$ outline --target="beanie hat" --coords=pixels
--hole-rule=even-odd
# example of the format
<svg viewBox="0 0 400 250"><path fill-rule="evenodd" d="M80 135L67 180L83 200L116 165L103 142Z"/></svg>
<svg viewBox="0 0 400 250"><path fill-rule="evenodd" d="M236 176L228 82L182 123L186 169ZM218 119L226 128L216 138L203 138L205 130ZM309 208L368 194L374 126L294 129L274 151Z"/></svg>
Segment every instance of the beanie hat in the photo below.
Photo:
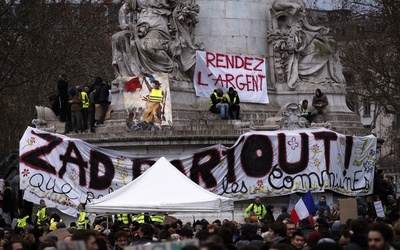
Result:
<svg viewBox="0 0 400 250"><path fill-rule="evenodd" d="M71 94L75 94L76 92L76 88L74 87L70 87L68 92Z"/></svg>

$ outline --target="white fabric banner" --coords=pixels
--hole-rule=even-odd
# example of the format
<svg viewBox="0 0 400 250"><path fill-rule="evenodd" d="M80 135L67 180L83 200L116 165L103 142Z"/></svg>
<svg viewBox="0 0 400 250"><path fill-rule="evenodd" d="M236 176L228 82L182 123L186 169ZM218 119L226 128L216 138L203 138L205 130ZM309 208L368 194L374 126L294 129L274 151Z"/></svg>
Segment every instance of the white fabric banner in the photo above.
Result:
<svg viewBox="0 0 400 250"><path fill-rule="evenodd" d="M242 135L232 147L225 147L220 144L180 154L165 156L171 163L194 182L217 194L238 200L254 198L256 196L279 196L308 191L319 192L330 190L349 196L355 196L372 194L377 139L373 136L347 136L325 129L305 129L293 131L276 131L250 132ZM51 133L28 127L20 142L20 187L24 191L24 199L37 203L43 197L49 207L55 207L68 214L76 216L78 203L89 203L94 199L101 197L120 188L136 178L154 164L162 156L136 155L96 147L78 139L73 139L63 135Z"/></svg>
<svg viewBox="0 0 400 250"><path fill-rule="evenodd" d="M241 102L261 103L265 104L269 102L267 91L266 64L264 58L260 58L249 56L232 55L209 52L197 51L196 54L196 64L193 82L197 96L209 98L215 89L220 88L224 90L224 94L231 87L237 91Z"/></svg>

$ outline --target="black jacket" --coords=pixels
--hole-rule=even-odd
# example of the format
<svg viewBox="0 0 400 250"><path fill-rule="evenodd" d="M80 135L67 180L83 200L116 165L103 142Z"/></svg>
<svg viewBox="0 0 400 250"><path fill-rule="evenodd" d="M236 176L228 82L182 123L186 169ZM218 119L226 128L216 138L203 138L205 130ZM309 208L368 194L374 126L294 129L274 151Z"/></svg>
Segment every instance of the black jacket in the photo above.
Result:
<svg viewBox="0 0 400 250"><path fill-rule="evenodd" d="M103 83L100 88L99 94L98 97L98 103L108 103L109 89L109 85L104 83ZM97 94L97 91L96 92Z"/></svg>
<svg viewBox="0 0 400 250"><path fill-rule="evenodd" d="M62 79L60 79L57 84L58 94L58 95L62 102L63 101L67 101L69 99L68 88L68 82Z"/></svg>

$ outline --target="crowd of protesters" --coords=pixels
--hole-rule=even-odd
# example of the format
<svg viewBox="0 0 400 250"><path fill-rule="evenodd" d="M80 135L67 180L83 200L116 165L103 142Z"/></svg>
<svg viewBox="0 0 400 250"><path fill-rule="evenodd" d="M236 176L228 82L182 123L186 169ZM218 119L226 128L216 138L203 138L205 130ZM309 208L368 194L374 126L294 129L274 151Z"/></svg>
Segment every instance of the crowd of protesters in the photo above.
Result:
<svg viewBox="0 0 400 250"><path fill-rule="evenodd" d="M94 133L96 127L104 126L104 122L109 106L111 103L110 85L100 77L96 77L93 83L84 86L71 84L66 73L60 75L57 84L57 95L51 97L53 112L58 116L60 121L65 123L65 133L72 131L76 133L89 131ZM95 118L95 106L96 104L100 105L101 113L97 121Z"/></svg>
<svg viewBox="0 0 400 250"><path fill-rule="evenodd" d="M325 215L315 215L315 221L311 222L307 219L302 220L297 224L287 218L282 221L261 221L252 216L246 218L244 222L240 223L226 219L222 221L216 220L211 223L204 219L193 222L182 223L179 219L170 223L150 222L140 222L133 220L126 225L123 219L117 221L117 215L111 220L111 216L98 218L94 221L93 225L86 229L78 229L75 223L71 223L67 234L60 238L51 232L67 228L62 221L57 222L55 227L52 231L48 221L44 221L39 225L32 226L28 224L23 228L17 227L13 229L6 225L0 229L0 249L57 249L57 242L67 242L73 240L80 240L85 242L87 250L104 249L113 249L118 250L130 245L144 245L168 241L178 241L190 239L198 239L199 246L191 246L189 250L260 250L275 249L282 250L309 249L391 249L400 249L400 222L393 222L386 218L377 218L372 222L361 216L357 219L349 220L343 226L337 221L328 221Z"/></svg>
<svg viewBox="0 0 400 250"><path fill-rule="evenodd" d="M243 221L234 221L226 219L210 222L205 219L184 223L180 220L169 216L142 213L138 214L121 214L98 217L92 222L88 220L83 203L79 207L80 211L77 221L71 223L68 228L60 215L48 212L44 200L41 201L39 209L32 219L23 209L19 209L17 223L12 226L5 210L0 221L0 249L33 249L57 249L57 243L78 240L83 241L86 246L87 250L100 249L112 249L119 250L130 245L143 245L152 244L156 242L179 241L190 239L198 239L199 246L186 246L184 250L267 250L334 249L355 250L362 249L383 250L400 249L400 223L399 216L400 198L396 198L396 187L389 176L385 176L384 171L378 170L375 181L375 185L383 185L374 187L374 194L366 197L356 197L358 217L340 222L340 208L338 204L328 204L324 195L315 204L317 209L316 213L296 223L291 220L290 215L286 206L281 207L278 216L273 205L264 205L259 196L244 212L245 216ZM374 204L378 200L382 202L385 216L377 216ZM58 230L64 230L65 234L57 234Z"/></svg>

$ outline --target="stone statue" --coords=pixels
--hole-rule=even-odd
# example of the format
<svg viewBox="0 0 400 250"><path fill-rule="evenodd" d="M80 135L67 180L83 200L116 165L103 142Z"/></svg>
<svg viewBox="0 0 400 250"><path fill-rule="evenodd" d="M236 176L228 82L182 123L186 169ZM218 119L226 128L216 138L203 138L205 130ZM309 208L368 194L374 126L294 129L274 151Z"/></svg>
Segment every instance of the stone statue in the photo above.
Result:
<svg viewBox="0 0 400 250"><path fill-rule="evenodd" d="M32 120L32 124L37 128L45 131L52 132L57 132L59 133L65 131L65 123L60 121L59 120L58 118L50 108L41 106L35 106L37 114L37 118Z"/></svg>
<svg viewBox="0 0 400 250"><path fill-rule="evenodd" d="M122 31L118 32L112 36L113 65L119 77L130 77L159 72L171 73L173 77L179 80L187 78L186 72L195 64L195 50L200 49L199 45L193 43L193 32L197 14L199 11L199 6L195 4L194 0L126 0L119 11L119 21Z"/></svg>
<svg viewBox="0 0 400 250"><path fill-rule="evenodd" d="M331 123L327 122L323 123L313 123L311 126L308 122L306 118L301 115L301 106L296 103L288 103L283 105L276 115L277 116L267 118L264 125L254 125L254 123L250 123L250 130L255 131L263 131L286 130L294 130L307 128L312 127L323 127L329 129L331 128Z"/></svg>
<svg viewBox="0 0 400 250"><path fill-rule="evenodd" d="M268 40L273 46L274 50L275 68L275 73L279 82L286 82L290 88L296 88L299 82L322 83L336 83L345 84L345 79L342 72L342 66L339 60L337 43L333 40L327 34L329 30L321 26L312 26L307 20L305 10L305 3L301 0L275 0L272 5L272 18L274 18L278 26L269 31Z"/></svg>

